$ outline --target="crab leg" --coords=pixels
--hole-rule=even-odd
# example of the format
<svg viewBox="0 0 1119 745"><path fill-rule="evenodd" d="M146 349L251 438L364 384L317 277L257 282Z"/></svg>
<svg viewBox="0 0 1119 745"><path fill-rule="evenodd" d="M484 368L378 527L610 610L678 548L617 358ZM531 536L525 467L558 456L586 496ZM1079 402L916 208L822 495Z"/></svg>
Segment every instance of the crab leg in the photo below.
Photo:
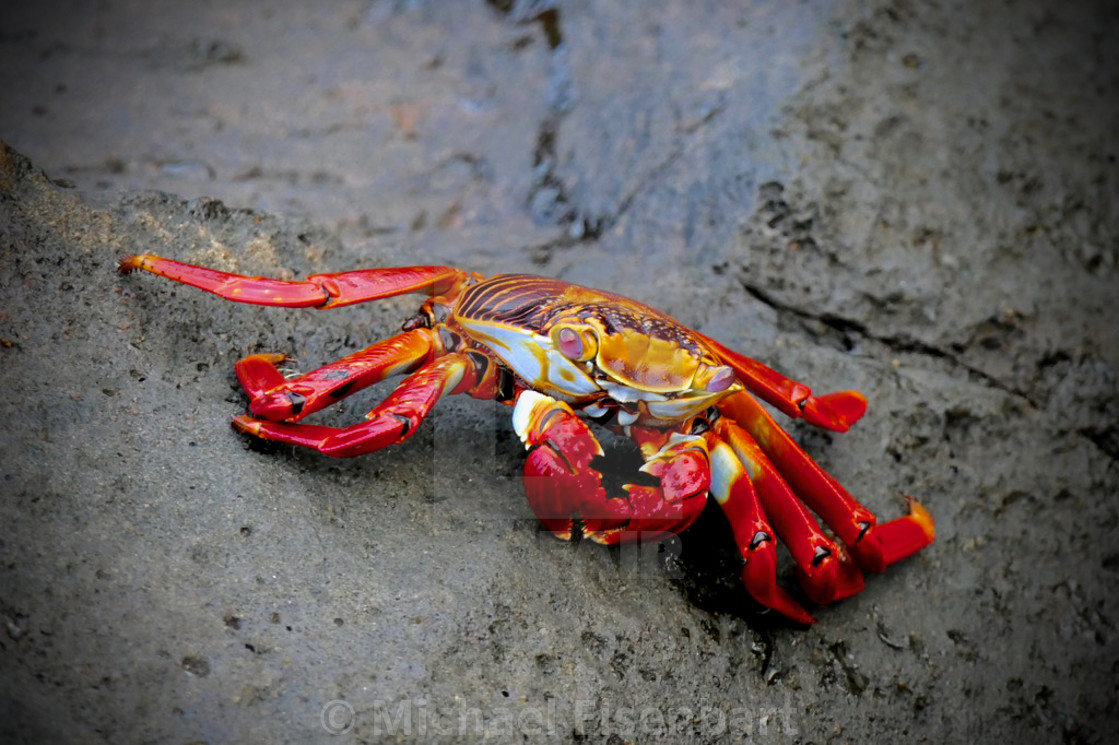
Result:
<svg viewBox="0 0 1119 745"><path fill-rule="evenodd" d="M408 293L421 293L433 296L459 292L467 283L471 276L463 270L442 266L420 266L358 270L339 273L313 275L302 281L291 281L241 275L189 264L149 254L128 256L120 262L118 269L123 273L142 270L210 292L232 301L269 306L331 308Z"/></svg>
<svg viewBox="0 0 1119 745"><path fill-rule="evenodd" d="M822 532L816 520L792 491L752 437L727 417L716 420L713 426L714 435L730 446L738 459L746 468L750 480L759 494L764 511L780 538L784 540L797 565L799 581L811 599L818 604L826 604L858 593L864 586L863 574L846 553Z"/></svg>
<svg viewBox="0 0 1119 745"><path fill-rule="evenodd" d="M712 466L711 492L722 509L730 524L744 563L741 578L747 590L756 601L802 624L811 625L816 621L786 590L778 585L776 576L778 559L776 533L767 520L757 491L752 483L747 469L729 444L721 438L716 430L710 430L707 437Z"/></svg>
<svg viewBox="0 0 1119 745"><path fill-rule="evenodd" d="M402 441L413 433L440 397L468 390L474 383L473 376L466 374L475 368L469 357L461 354L447 354L421 367L406 378L385 400L366 415L367 421L344 428L267 421L243 415L233 418L233 428L262 438L315 449L326 455L337 457L350 457L365 454Z"/></svg>
<svg viewBox="0 0 1119 745"><path fill-rule="evenodd" d="M743 392L726 398L718 404L719 410L743 426L753 437L802 500L826 522L847 547L860 567L877 572L927 546L934 538L934 527L931 517L919 502L909 498L910 514L880 525L872 512L861 505L832 477L809 457L799 446L749 394Z"/></svg>
<svg viewBox="0 0 1119 745"><path fill-rule="evenodd" d="M703 438L673 434L643 442L646 462L641 469L660 480L660 486L624 485L625 495L609 495L601 485L601 475L591 463L604 452L584 421L566 404L527 389L519 395L513 415L513 426L529 451L524 472L525 491L531 506L545 528L564 540L572 539L576 522L581 520L583 536L607 546L629 541L656 541L687 528L702 511L710 482L710 467Z"/></svg>
<svg viewBox="0 0 1119 745"><path fill-rule="evenodd" d="M865 413L867 404L865 397L857 391L840 391L813 397L808 386L787 378L771 368L753 359L739 353L706 336L699 335L717 351L722 360L732 367L749 390L790 417L797 418L802 417L812 425L844 433Z"/></svg>
<svg viewBox="0 0 1119 745"><path fill-rule="evenodd" d="M236 363L237 375L250 398L249 409L255 416L271 421L297 421L336 402L350 394L391 376L411 372L430 359L434 344L431 329L421 328L396 335L289 381L275 366L286 358L281 354L259 354L246 357Z"/></svg>

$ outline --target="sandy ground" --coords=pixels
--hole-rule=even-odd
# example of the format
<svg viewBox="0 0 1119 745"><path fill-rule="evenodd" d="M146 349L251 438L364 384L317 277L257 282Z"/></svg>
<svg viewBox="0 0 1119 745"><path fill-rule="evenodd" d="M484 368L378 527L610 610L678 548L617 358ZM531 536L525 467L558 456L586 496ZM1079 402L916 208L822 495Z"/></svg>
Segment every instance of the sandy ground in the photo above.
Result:
<svg viewBox="0 0 1119 745"><path fill-rule="evenodd" d="M592 742L1105 742L1112 733L1119 675L1117 330L1119 18L1106 2L990 4L758 2L736 11L717 3L223 2L5 3L0 15L0 367L0 471L0 740L7 742L313 742L581 740ZM139 250L248 273L288 277L366 266L443 262L487 273L531 270L637 297L823 391L857 387L872 399L868 417L842 437L790 427L819 461L883 518L901 513L904 493L919 496L937 519L938 541L800 629L759 610L736 584L733 546L717 509L663 550L613 551L539 534L518 482L523 455L501 406L449 399L408 443L351 462L247 442L227 425L245 406L231 367L246 352L285 351L307 370L393 332L416 305L408 298L327 313L239 306L147 276L118 277L116 258ZM320 416L322 422L353 422L385 391L382 387Z"/></svg>

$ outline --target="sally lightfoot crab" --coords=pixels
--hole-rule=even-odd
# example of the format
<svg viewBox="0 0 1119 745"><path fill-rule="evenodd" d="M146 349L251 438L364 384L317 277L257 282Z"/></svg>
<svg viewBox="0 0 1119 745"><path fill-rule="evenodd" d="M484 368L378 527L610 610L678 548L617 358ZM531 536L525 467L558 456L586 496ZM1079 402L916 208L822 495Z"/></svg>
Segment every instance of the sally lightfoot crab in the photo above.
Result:
<svg viewBox="0 0 1119 745"><path fill-rule="evenodd" d="M264 439L308 447L330 456L357 457L410 437L442 395L463 394L513 405L513 426L528 450L524 481L528 501L545 528L564 540L580 534L602 544L655 540L684 530L699 516L710 494L727 516L743 561L742 581L758 602L802 624L814 623L812 616L777 581L777 538L786 541L806 596L820 605L850 596L864 588L863 570L878 572L927 546L934 538L933 521L918 501L909 498L909 514L882 524L794 442L754 396L788 416L843 433L866 411L866 398L853 390L812 397L809 388L681 324L656 309L617 295L529 274L488 277L450 267L428 266L357 270L290 281L238 275L150 255L124 258L119 271L144 270L236 301L269 306L328 309L408 293L428 295L418 313L404 322L401 333L303 375L288 380L277 367L283 354L254 354L236 362L236 372L249 398L249 414L232 418L235 429ZM608 494L595 463L604 454L587 421L634 439L642 455L644 476ZM299 423L302 419L375 382L399 374L407 377L358 424L342 428ZM831 529L824 533L812 512Z"/></svg>

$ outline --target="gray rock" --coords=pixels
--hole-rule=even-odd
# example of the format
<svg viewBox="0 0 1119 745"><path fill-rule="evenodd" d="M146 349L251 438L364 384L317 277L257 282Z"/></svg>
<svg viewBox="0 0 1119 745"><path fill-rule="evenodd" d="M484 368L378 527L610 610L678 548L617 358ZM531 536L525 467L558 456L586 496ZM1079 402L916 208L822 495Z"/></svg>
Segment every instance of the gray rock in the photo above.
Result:
<svg viewBox="0 0 1119 745"><path fill-rule="evenodd" d="M1117 398L1116 46L1105 42L1116 16L1104 3L1020 3L1013 9L841 3L837 6L530 2L477 4L450 12L435 3L354 4L351 8L225 0L137 12L115 2L68 10L18 3L0 16L0 368L3 372L0 525L0 738L6 742L305 742L343 733L354 740L730 742L776 735L794 741L1101 741L1116 702ZM789 427L820 462L884 519L901 513L904 493L920 497L937 521L938 541L841 603L813 610L821 622L805 631L759 611L737 584L735 554L717 509L666 549L611 551L541 535L520 490L521 449L501 406L447 399L409 442L350 462L248 442L227 424L245 406L232 366L246 352L285 351L307 370L394 332L417 304L409 297L325 313L240 306L148 276L118 277L116 259L141 250L249 274L289 277L366 266L445 262L484 272L531 271L617 291L647 302L822 391L856 387L871 398L869 415L845 436ZM325 423L355 422L388 389L383 385L319 415Z"/></svg>

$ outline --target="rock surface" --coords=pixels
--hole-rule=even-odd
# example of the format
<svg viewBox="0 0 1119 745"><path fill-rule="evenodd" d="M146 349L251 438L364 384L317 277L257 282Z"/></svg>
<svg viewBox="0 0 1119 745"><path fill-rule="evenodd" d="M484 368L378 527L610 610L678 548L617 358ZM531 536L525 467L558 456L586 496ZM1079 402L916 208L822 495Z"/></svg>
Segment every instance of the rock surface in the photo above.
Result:
<svg viewBox="0 0 1119 745"><path fill-rule="evenodd" d="M0 367L3 383L0 479L0 740L7 742L202 742L463 741L732 742L773 736L792 742L1102 741L1111 730L1117 693L1119 427L1117 309L1117 14L1105 3L1020 3L1012 10L902 3L787 4L534 2L338 4L224 2L12 4L0 15ZM232 362L250 351L285 351L307 370L393 332L416 304L407 298L326 313L244 307L146 276L118 277L118 256L144 251L251 274L287 277L365 266L444 262L484 272L531 271L617 291L647 302L823 391L856 387L870 396L870 414L842 437L791 426L813 455L883 518L900 513L903 493L920 497L937 519L938 541L841 604L813 609L821 623L804 631L758 611L735 582L735 556L717 509L660 553L563 544L539 533L518 483L523 453L500 406L449 399L408 443L351 462L247 442L226 424L244 406ZM324 422L354 422L385 387L322 414Z"/></svg>

